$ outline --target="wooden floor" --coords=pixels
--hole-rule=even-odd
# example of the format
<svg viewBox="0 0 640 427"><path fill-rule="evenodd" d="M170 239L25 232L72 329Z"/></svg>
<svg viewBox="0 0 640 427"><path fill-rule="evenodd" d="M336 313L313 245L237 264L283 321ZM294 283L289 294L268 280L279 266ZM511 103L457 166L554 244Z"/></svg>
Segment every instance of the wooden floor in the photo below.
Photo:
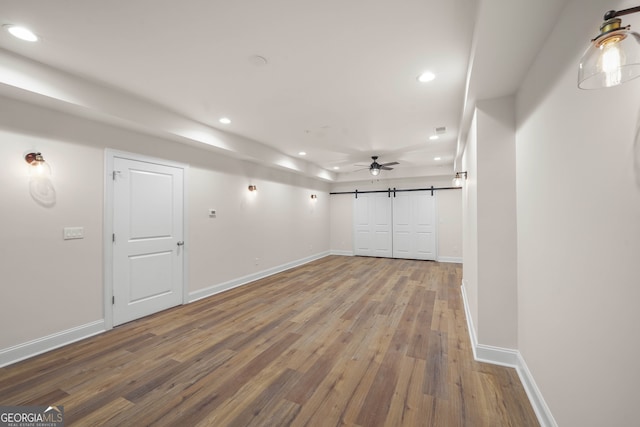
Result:
<svg viewBox="0 0 640 427"><path fill-rule="evenodd" d="M0 369L0 405L64 405L66 425L135 426L155 425L180 426L460 426L539 426L514 369L478 363L473 360L460 293L461 265L405 260L331 256L212 297L123 325L103 334L4 368Z"/></svg>

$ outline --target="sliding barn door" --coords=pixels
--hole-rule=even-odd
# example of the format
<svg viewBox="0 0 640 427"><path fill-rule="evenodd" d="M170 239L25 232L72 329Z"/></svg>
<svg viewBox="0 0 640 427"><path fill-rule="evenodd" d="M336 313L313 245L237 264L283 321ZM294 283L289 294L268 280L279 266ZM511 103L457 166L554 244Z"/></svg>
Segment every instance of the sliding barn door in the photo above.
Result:
<svg viewBox="0 0 640 427"><path fill-rule="evenodd" d="M380 257L392 257L392 199L388 197L388 193L372 193L368 194L359 194L355 200L354 211L354 224L355 228L354 233L354 251L355 255Z"/></svg>
<svg viewBox="0 0 640 427"><path fill-rule="evenodd" d="M361 256L388 257L425 260L436 260L436 213L435 196L429 191L413 191L409 192L396 192L394 197L386 192L382 193L376 193L358 194L354 201L354 254Z"/></svg>
<svg viewBox="0 0 640 427"><path fill-rule="evenodd" d="M436 260L435 220L435 195L432 196L430 191L418 191L416 192L397 192L393 202L393 257L424 260Z"/></svg>

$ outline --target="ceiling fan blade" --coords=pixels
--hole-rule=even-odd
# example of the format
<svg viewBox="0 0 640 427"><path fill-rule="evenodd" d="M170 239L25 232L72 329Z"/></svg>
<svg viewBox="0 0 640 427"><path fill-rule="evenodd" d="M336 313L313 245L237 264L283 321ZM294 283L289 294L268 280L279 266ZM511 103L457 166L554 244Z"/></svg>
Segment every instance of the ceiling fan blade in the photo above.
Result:
<svg viewBox="0 0 640 427"><path fill-rule="evenodd" d="M388 166L398 165L400 163L398 162L388 162L390 163L385 163L380 165L381 167Z"/></svg>
<svg viewBox="0 0 640 427"><path fill-rule="evenodd" d="M382 170L393 170L393 168L387 166L381 165L380 168Z"/></svg>

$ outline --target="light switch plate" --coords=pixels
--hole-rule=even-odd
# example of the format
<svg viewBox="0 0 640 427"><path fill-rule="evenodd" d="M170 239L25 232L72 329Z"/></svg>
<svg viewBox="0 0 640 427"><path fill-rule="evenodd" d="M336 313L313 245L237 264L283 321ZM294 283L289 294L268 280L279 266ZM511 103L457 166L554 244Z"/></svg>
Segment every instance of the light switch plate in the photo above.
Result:
<svg viewBox="0 0 640 427"><path fill-rule="evenodd" d="M207 211L209 212L209 216L214 217L216 216L216 209L212 208L211 208Z"/></svg>
<svg viewBox="0 0 640 427"><path fill-rule="evenodd" d="M65 227L64 230L64 240L77 239L83 239L84 237L84 231L83 227Z"/></svg>

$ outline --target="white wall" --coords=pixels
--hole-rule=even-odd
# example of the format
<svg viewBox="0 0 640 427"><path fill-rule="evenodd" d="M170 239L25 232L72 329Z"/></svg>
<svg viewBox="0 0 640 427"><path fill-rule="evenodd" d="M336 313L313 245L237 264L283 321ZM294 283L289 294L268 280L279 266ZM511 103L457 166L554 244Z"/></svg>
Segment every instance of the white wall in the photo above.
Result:
<svg viewBox="0 0 640 427"><path fill-rule="evenodd" d="M436 191L438 226L438 260L446 262L460 262L462 258L462 204L461 193L458 189ZM339 254L353 254L353 201L355 196L352 194L330 195L330 238L331 252ZM349 182L334 184L331 188L332 192L352 191L383 190L390 188L407 189L438 187L451 187L453 172L449 175L417 178L399 179L380 179L356 182Z"/></svg>
<svg viewBox="0 0 640 427"><path fill-rule="evenodd" d="M0 255L1 288L0 309L0 351L103 319L103 232L104 154L107 147L190 164L187 189L188 231L187 237L189 293L201 296L217 285L328 252L329 248L329 201L327 184L297 175L222 156L213 151L166 141L6 98L0 98L0 233L2 243ZM25 153L40 150L52 168L51 182L55 191L55 205L45 207L30 196ZM63 241L62 229L68 226L84 226L85 239ZM249 183L258 185L258 195L254 200L247 199ZM217 219L209 218L207 208L217 208ZM311 202L311 193L319 195L316 202Z"/></svg>
<svg viewBox="0 0 640 427"><path fill-rule="evenodd" d="M478 259L478 219L477 190L477 112L474 112L469 131L465 149L462 156L462 170L467 172L466 180L463 181L462 198L463 222L463 277L462 281L463 289L467 298L467 307L472 329L470 333L477 338L478 332Z"/></svg>
<svg viewBox="0 0 640 427"><path fill-rule="evenodd" d="M478 338L479 343L499 347L512 349L517 347L517 273L515 165L515 97L504 97L477 102L477 193L478 218L477 227L478 251L478 285L479 289Z"/></svg>
<svg viewBox="0 0 640 427"><path fill-rule="evenodd" d="M604 11L635 6L637 2L603 1L571 1L532 67L517 97L517 117L518 307L518 346L559 427L638 426L640 370L638 366L640 309L640 150L640 79L608 90L582 91L576 88L577 68L581 54L597 31ZM640 14L622 17L636 31L640 29Z"/></svg>
<svg viewBox="0 0 640 427"><path fill-rule="evenodd" d="M473 326L478 344L515 350L517 343L516 196L515 191L515 117L513 96L477 102L462 163L467 172L467 178L463 195L465 207L465 250L463 274L463 282Z"/></svg>
<svg viewBox="0 0 640 427"><path fill-rule="evenodd" d="M461 190L437 191L438 240L438 258L441 260L449 260L457 262L462 262L462 207Z"/></svg>
<svg viewBox="0 0 640 427"><path fill-rule="evenodd" d="M0 293L0 350L5 348L101 319L103 310L102 265L102 152L93 147L64 142L57 139L25 134L8 130L0 130ZM55 207L40 206L30 195L28 168L23 155L39 149L52 167L52 180L55 193ZM3 99L0 103L0 121L10 120L26 111ZM63 241L63 226L84 226L85 235L83 240ZM42 114L32 114L29 119L41 126L46 119ZM56 122L50 122L49 126L57 126Z"/></svg>
<svg viewBox="0 0 640 427"><path fill-rule="evenodd" d="M353 203L354 195L343 194L345 195L331 195L329 200L330 212L330 247L333 254L353 255Z"/></svg>
<svg viewBox="0 0 640 427"><path fill-rule="evenodd" d="M264 170L255 165L237 162L240 167L237 175L201 167L194 167L189 170L190 190L189 196L190 224L190 290L199 294L201 290L270 268L329 251L329 219L328 212L329 200L327 191L298 186L292 182L277 182L269 174L284 175L280 172ZM258 186L257 194L249 192L247 188L250 183ZM208 217L208 208L214 208L218 211L215 218ZM321 188L323 184L306 183ZM311 200L311 194L319 195L317 199Z"/></svg>

